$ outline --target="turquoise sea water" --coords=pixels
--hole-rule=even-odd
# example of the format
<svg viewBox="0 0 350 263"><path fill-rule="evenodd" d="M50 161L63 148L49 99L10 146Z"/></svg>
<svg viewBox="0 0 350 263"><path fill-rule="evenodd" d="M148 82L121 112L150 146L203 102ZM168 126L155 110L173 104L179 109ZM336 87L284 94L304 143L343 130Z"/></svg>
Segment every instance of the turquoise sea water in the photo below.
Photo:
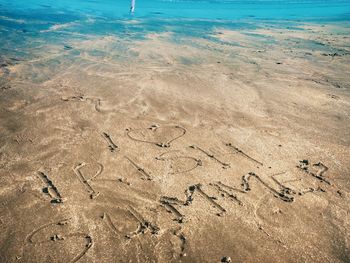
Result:
<svg viewBox="0 0 350 263"><path fill-rule="evenodd" d="M252 17L263 19L338 19L349 19L350 11L350 1L346 0L248 0L142 0L136 0L136 11L134 16L138 18L171 18L216 19L224 19L228 20ZM24 15L29 18L39 16L43 19L58 19L59 14L62 20L68 20L74 16L98 16L108 18L120 19L129 17L130 0L82 0L21 0L15 1L1 0L1 13L20 17Z"/></svg>
<svg viewBox="0 0 350 263"><path fill-rule="evenodd" d="M74 22L70 28L80 33L107 34L122 33L125 28L125 21L138 19L138 24L133 26L127 25L128 29L143 31L158 31L167 30L169 25L189 25L198 31L215 23L225 23L231 26L242 26L246 21L275 20L324 22L335 21L345 21L350 20L350 0L257 0L253 1L233 0L136 0L136 11L132 16L129 12L130 0L20 0L14 1L0 0L0 29L4 38L4 32L18 30L24 33L33 33L49 29L54 25ZM186 28L181 28L177 30L186 33ZM194 33L187 27L190 33ZM81 27L74 29L77 25Z"/></svg>
<svg viewBox="0 0 350 263"><path fill-rule="evenodd" d="M295 23L305 22L322 23L329 23L334 22L345 23L350 20L350 1L340 0L258 0L254 1L230 0L136 0L136 7L134 15L129 13L130 5L130 0L18 0L14 1L0 0L0 56L10 56L20 60L32 55L33 49L42 49L44 45L55 44L65 45L73 39L80 39L90 36L109 36L114 35L130 39L141 39L148 33L171 32L179 36L208 37L209 33L217 27L224 28L258 28L261 23L270 23L271 26L288 27L292 28Z"/></svg>

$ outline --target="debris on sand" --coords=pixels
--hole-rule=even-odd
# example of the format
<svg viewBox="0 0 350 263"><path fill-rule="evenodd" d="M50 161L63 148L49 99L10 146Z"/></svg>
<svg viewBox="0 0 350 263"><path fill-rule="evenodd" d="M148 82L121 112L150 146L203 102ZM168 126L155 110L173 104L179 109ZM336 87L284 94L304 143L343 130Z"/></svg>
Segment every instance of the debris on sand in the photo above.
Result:
<svg viewBox="0 0 350 263"><path fill-rule="evenodd" d="M157 124L152 124L149 128L149 129L154 130L155 130L161 126Z"/></svg>
<svg viewBox="0 0 350 263"><path fill-rule="evenodd" d="M231 263L232 261L230 257L226 256L224 256L223 258L222 256L221 262L224 263Z"/></svg>
<svg viewBox="0 0 350 263"><path fill-rule="evenodd" d="M56 234L52 236L51 239L53 241L58 241L66 239L62 236L58 234Z"/></svg>

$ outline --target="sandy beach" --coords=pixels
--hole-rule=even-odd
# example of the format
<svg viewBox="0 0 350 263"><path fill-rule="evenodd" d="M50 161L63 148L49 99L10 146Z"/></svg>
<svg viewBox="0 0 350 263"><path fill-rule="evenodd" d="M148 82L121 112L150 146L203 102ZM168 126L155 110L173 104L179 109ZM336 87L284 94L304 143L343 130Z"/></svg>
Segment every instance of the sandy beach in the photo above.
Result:
<svg viewBox="0 0 350 263"><path fill-rule="evenodd" d="M62 42L32 42L31 59L23 60L9 54L0 58L0 262L230 262L292 262L350 262L349 174L350 170L350 23L309 23L277 24L265 21L259 27L229 29L218 24L206 37L184 36L168 25L168 32L151 32L135 40L133 31L126 30L124 37L112 35L86 35L81 39L68 30L76 24L64 24L44 29L40 34L52 34L67 30L71 35ZM139 22L130 20L130 27Z"/></svg>

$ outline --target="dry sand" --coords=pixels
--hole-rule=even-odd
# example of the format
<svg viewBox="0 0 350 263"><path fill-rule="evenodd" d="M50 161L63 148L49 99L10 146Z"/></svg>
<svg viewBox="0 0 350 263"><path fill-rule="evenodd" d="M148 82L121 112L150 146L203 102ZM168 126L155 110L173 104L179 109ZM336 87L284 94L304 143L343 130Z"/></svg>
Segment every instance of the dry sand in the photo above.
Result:
<svg viewBox="0 0 350 263"><path fill-rule="evenodd" d="M226 256L234 262L350 262L349 172L350 168L350 62L349 29L336 24L324 27L308 24L301 30L274 28L240 31L219 28L206 39L189 37L175 40L173 34L152 34L131 44L127 40L114 37L92 37L81 41L72 41L67 49L50 44L33 56L33 60L4 64L1 69L0 114L0 262L219 262Z"/></svg>

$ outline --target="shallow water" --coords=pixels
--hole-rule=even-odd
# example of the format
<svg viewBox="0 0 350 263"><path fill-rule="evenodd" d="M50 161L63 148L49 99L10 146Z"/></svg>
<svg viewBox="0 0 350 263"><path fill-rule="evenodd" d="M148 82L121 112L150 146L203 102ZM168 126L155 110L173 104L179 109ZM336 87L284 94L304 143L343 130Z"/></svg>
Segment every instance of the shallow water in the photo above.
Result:
<svg viewBox="0 0 350 263"><path fill-rule="evenodd" d="M126 0L120 1L107 0L101 1L82 1L76 0L48 1L40 0L22 1L10 1L0 0L0 38L2 43L0 47L0 55L4 57L14 57L19 60L35 58L36 51L43 50L43 46L54 45L62 45L69 49L69 41L87 39L93 37L114 36L132 41L143 39L149 34L167 32L173 34L173 41L180 41L184 37L195 37L215 41L220 41L210 35L219 28L223 29L244 30L264 28L265 26L301 30L300 24L308 22L323 24L338 22L347 27L347 23L350 19L350 1L339 0L325 1L319 0L309 1L293 0L279 1L275 0L245 1L226 0L220 1L191 1L187 0L179 1L153 0L136 2L136 10L134 14L129 14L130 1ZM269 42L274 40L262 37L259 41ZM121 46L121 53L126 46ZM237 45L233 42L226 44Z"/></svg>

